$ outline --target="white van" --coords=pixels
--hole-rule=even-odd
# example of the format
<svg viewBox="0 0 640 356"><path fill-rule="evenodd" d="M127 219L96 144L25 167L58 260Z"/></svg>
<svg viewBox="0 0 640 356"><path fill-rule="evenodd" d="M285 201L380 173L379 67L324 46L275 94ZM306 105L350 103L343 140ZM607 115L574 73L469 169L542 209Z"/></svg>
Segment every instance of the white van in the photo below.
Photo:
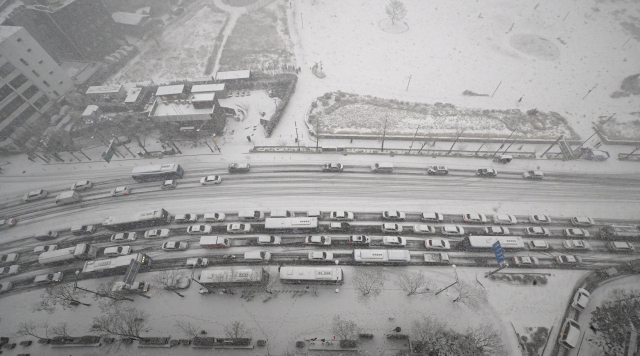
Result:
<svg viewBox="0 0 640 356"><path fill-rule="evenodd" d="M225 220L226 219L226 215L223 213L205 213L204 216L204 221L207 222L221 222Z"/></svg>
<svg viewBox="0 0 640 356"><path fill-rule="evenodd" d="M291 211L285 210L272 210L270 213L270 217L273 218L291 218L295 217L295 213Z"/></svg>
<svg viewBox="0 0 640 356"><path fill-rule="evenodd" d="M380 162L373 164L371 167L372 172L377 173L392 173L393 171L393 164L388 162Z"/></svg>
<svg viewBox="0 0 640 356"><path fill-rule="evenodd" d="M271 253L266 251L253 251L249 252L244 253L244 260L247 262L266 262L270 261L271 257Z"/></svg>
<svg viewBox="0 0 640 356"><path fill-rule="evenodd" d="M580 338L580 328L577 322L574 320L567 318L564 323L560 332L558 340L559 344L568 349L573 349L578 345Z"/></svg>
<svg viewBox="0 0 640 356"><path fill-rule="evenodd" d="M113 247L109 247L105 248L104 252L104 256L107 257L116 257L128 255L131 253L131 247L129 246L115 246Z"/></svg>
<svg viewBox="0 0 640 356"><path fill-rule="evenodd" d="M244 221L259 221L264 220L265 216L263 212L259 211L251 210L245 210L243 211L239 211L238 216L239 220Z"/></svg>

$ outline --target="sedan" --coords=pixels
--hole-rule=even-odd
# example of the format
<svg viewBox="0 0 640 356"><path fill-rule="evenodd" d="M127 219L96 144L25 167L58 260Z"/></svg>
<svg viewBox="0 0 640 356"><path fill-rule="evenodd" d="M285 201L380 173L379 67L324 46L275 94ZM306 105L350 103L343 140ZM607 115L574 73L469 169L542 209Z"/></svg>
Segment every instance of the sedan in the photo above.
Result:
<svg viewBox="0 0 640 356"><path fill-rule="evenodd" d="M576 291L571 306L575 309L579 311L583 311L585 309L589 302L590 298L590 293L584 289L580 288Z"/></svg>
<svg viewBox="0 0 640 356"><path fill-rule="evenodd" d="M588 237L590 236L589 232L583 229L577 228L568 228L570 229L565 229L563 230L564 236L569 237Z"/></svg>
<svg viewBox="0 0 640 356"><path fill-rule="evenodd" d="M23 201L28 202L43 199L47 197L48 193L46 190L39 189L41 190L35 190L28 193L24 196Z"/></svg>
<svg viewBox="0 0 640 356"><path fill-rule="evenodd" d="M462 227L455 225L445 225L441 227L441 232L443 235L452 236L462 236L466 233Z"/></svg>
<svg viewBox="0 0 640 356"><path fill-rule="evenodd" d="M495 226L491 226L493 227L485 227L484 230L487 235L509 235L510 233L509 229L505 227Z"/></svg>
<svg viewBox="0 0 640 356"><path fill-rule="evenodd" d="M539 260L535 257L526 256L520 257L517 256L512 258L515 266L520 267L533 267L538 265L539 264Z"/></svg>
<svg viewBox="0 0 640 356"><path fill-rule="evenodd" d="M493 220L495 224L509 224L507 225L517 224L517 220L515 216L511 215L503 214L498 214L493 216Z"/></svg>
<svg viewBox="0 0 640 356"><path fill-rule="evenodd" d="M168 229L152 229L154 230L149 230L144 233L144 238L164 238L169 236L170 234L170 230Z"/></svg>
<svg viewBox="0 0 640 356"><path fill-rule="evenodd" d="M529 249L534 250L547 250L551 247L545 241L537 240L529 240L527 243L529 247Z"/></svg>
<svg viewBox="0 0 640 356"><path fill-rule="evenodd" d="M384 211L382 214L382 219L386 220L403 221L405 220L406 216L404 212L398 211Z"/></svg>
<svg viewBox="0 0 640 356"><path fill-rule="evenodd" d="M532 223L537 224L547 224L551 223L551 220L549 216L541 214L535 214L537 215L532 215L529 217L529 221Z"/></svg>
<svg viewBox="0 0 640 356"><path fill-rule="evenodd" d="M77 182L72 185L71 190L78 191L83 191L89 189L93 186L92 182L91 182L87 180L83 180Z"/></svg>
<svg viewBox="0 0 640 356"><path fill-rule="evenodd" d="M414 233L423 234L433 234L436 232L435 227L429 225L425 225L419 224L421 225L414 225L413 229Z"/></svg>
<svg viewBox="0 0 640 356"><path fill-rule="evenodd" d="M563 244L565 248L569 249L582 250L588 250L590 249L590 245L586 241L582 240L564 240Z"/></svg>
<svg viewBox="0 0 640 356"><path fill-rule="evenodd" d="M229 165L228 169L229 173L242 173L249 172L250 170L250 165L247 163L233 163Z"/></svg>
<svg viewBox="0 0 640 356"><path fill-rule="evenodd" d="M491 169L481 168L483 169L479 169L476 171L476 175L483 177L493 177L497 176L497 172L495 169Z"/></svg>
<svg viewBox="0 0 640 356"><path fill-rule="evenodd" d="M209 176L208 176L201 178L200 183L202 185L208 185L219 184L223 181L222 180L221 176L217 175L211 175Z"/></svg>
<svg viewBox="0 0 640 356"><path fill-rule="evenodd" d="M205 221L210 222L221 222L225 221L226 217L226 215L225 213L221 213L217 212L219 213L208 213L204 214L204 217Z"/></svg>
<svg viewBox="0 0 640 356"><path fill-rule="evenodd" d="M230 233L247 233L251 231L251 225L246 223L232 223L227 225L227 232Z"/></svg>
<svg viewBox="0 0 640 356"><path fill-rule="evenodd" d="M464 214L463 216L463 220L467 223L486 223L487 221L486 216L482 214Z"/></svg>
<svg viewBox="0 0 640 356"><path fill-rule="evenodd" d="M177 180L166 180L162 182L161 189L165 190L172 189L176 188L177 184Z"/></svg>
<svg viewBox="0 0 640 356"><path fill-rule="evenodd" d="M443 214L432 212L423 212L422 214L421 212L421 216L420 220L424 222L442 222L444 219Z"/></svg>
<svg viewBox="0 0 640 356"><path fill-rule="evenodd" d="M547 228L539 227L528 227L524 229L525 234L531 236L550 236L550 232Z"/></svg>
<svg viewBox="0 0 640 356"><path fill-rule="evenodd" d="M327 236L306 236L305 239L304 243L310 245L331 245L331 237Z"/></svg>
<svg viewBox="0 0 640 356"><path fill-rule="evenodd" d="M343 170L343 165L339 163L331 163L323 165L322 170L324 172L342 172Z"/></svg>
<svg viewBox="0 0 640 356"><path fill-rule="evenodd" d="M53 251L58 249L57 245L46 245L44 246L38 246L34 248L33 252L36 253L41 253Z"/></svg>
<svg viewBox="0 0 640 356"><path fill-rule="evenodd" d="M571 219L571 223L575 226L584 226L586 227L594 225L594 221L591 218L584 216L580 217L572 217Z"/></svg>
<svg viewBox="0 0 640 356"><path fill-rule="evenodd" d="M333 258L333 253L331 252L310 252L308 255L308 259L311 261L323 261L332 260Z"/></svg>
<svg viewBox="0 0 640 356"><path fill-rule="evenodd" d="M116 188L115 188L111 191L111 195L112 197L126 195L130 194L130 188L126 186L121 186Z"/></svg>
<svg viewBox="0 0 640 356"><path fill-rule="evenodd" d="M369 245L370 243L370 237L365 235L353 235L349 236L349 244L356 245Z"/></svg>
<svg viewBox="0 0 640 356"><path fill-rule="evenodd" d="M256 242L260 245L277 245L281 244L281 236L265 235L263 236L259 236Z"/></svg>
<svg viewBox="0 0 640 356"><path fill-rule="evenodd" d="M609 241L606 246L610 250L614 252L632 252L634 251L634 247L631 243L627 242L619 241Z"/></svg>
<svg viewBox="0 0 640 356"><path fill-rule="evenodd" d="M429 166L427 170L427 173L430 175L446 175L448 174L448 170L446 166Z"/></svg>
<svg viewBox="0 0 640 356"><path fill-rule="evenodd" d="M135 241L137 237L135 232L123 232L125 233L121 233L113 234L110 239L111 242Z"/></svg>
<svg viewBox="0 0 640 356"><path fill-rule="evenodd" d="M581 258L577 256L573 255L566 255L563 254L556 256L556 261L559 265L564 266L576 266L580 263L582 262Z"/></svg>
<svg viewBox="0 0 640 356"><path fill-rule="evenodd" d="M393 223L383 223L381 227L382 232L395 232L399 233L402 232L403 228L402 225L397 224Z"/></svg>
<svg viewBox="0 0 640 356"><path fill-rule="evenodd" d="M399 236L384 236L383 239L383 245L388 246L406 246L407 240Z"/></svg>
<svg viewBox="0 0 640 356"><path fill-rule="evenodd" d="M350 224L343 222L333 222L329 224L329 230L332 231L348 231L350 228Z"/></svg>
<svg viewBox="0 0 640 356"><path fill-rule="evenodd" d="M176 214L174 219L176 223L187 223L196 222L198 218L197 215L198 214Z"/></svg>
<svg viewBox="0 0 640 356"><path fill-rule="evenodd" d="M440 239L429 239L425 240L425 246L427 249L444 250L449 250L450 248L450 244L448 240Z"/></svg>
<svg viewBox="0 0 640 356"><path fill-rule="evenodd" d="M20 270L20 265L13 265L11 266L0 268L0 276L11 275L17 274Z"/></svg>
<svg viewBox="0 0 640 356"><path fill-rule="evenodd" d="M181 251L186 250L190 247L189 246L188 242L178 241L168 241L162 244L162 250L167 251Z"/></svg>
<svg viewBox="0 0 640 356"><path fill-rule="evenodd" d="M192 225L187 228L187 233L193 235L209 234L212 230L212 226L208 225Z"/></svg>
<svg viewBox="0 0 640 356"><path fill-rule="evenodd" d="M342 211L334 211L330 213L330 220L346 221L350 221L354 220L354 215L352 212Z"/></svg>
<svg viewBox="0 0 640 356"><path fill-rule="evenodd" d="M12 282L5 282L1 284L0 285L0 294L3 293L4 293L12 289Z"/></svg>
<svg viewBox="0 0 640 356"><path fill-rule="evenodd" d="M7 263L14 262L18 260L19 254L15 253L9 253L11 254L4 255L0 255L0 263Z"/></svg>

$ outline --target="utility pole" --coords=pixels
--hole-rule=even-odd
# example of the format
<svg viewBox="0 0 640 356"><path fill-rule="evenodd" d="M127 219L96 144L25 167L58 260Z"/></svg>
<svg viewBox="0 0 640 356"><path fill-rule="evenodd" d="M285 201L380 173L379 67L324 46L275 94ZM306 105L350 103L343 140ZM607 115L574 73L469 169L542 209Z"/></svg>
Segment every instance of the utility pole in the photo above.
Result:
<svg viewBox="0 0 640 356"><path fill-rule="evenodd" d="M582 147L584 143L585 143L590 139L597 134L598 130L603 126L617 114L615 113L614 113L604 122L597 127L596 128L595 132L588 138L582 142L579 146L580 147Z"/></svg>
<svg viewBox="0 0 640 356"><path fill-rule="evenodd" d="M483 146L488 142L489 138L487 138L482 144L479 148L475 153L474 155L477 156L477 155Z"/></svg>
<svg viewBox="0 0 640 356"><path fill-rule="evenodd" d="M78 280L78 276L80 272L78 269L75 273L76 277L75 276L74 286L74 290L79 289L87 292L92 293L101 297L105 297L116 300L124 300L133 301L135 300L122 296L116 297L110 296L110 295L97 292L80 287L77 284Z"/></svg>
<svg viewBox="0 0 640 356"><path fill-rule="evenodd" d="M381 148L381 152L383 152L384 148L384 143L386 135L387 120L389 119L385 118L383 130L382 144Z"/></svg>
<svg viewBox="0 0 640 356"><path fill-rule="evenodd" d="M419 129L421 127L419 126L418 126L414 135L410 146L408 154L409 153L410 155L411 150L413 145Z"/></svg>
<svg viewBox="0 0 640 356"><path fill-rule="evenodd" d="M448 150L447 155L450 154L453 148L457 142L460 136L463 134L464 130L464 128L457 136L449 151Z"/></svg>
<svg viewBox="0 0 640 356"><path fill-rule="evenodd" d="M412 75L411 74L408 78L408 82L407 86L406 91L408 91L409 86Z"/></svg>
<svg viewBox="0 0 640 356"><path fill-rule="evenodd" d="M132 157L136 158L136 156L129 150L127 146L122 143L117 137L118 136L113 135L113 136L118 143L120 145L124 147L132 156Z"/></svg>
<svg viewBox="0 0 640 356"><path fill-rule="evenodd" d="M298 123L294 122L296 134L296 142L298 147L298 151L300 151L300 146L298 134L297 124Z"/></svg>
<svg viewBox="0 0 640 356"><path fill-rule="evenodd" d="M517 130L518 129L514 129L508 137L504 140L503 141L500 147L496 151L493 155L492 157L495 157L498 152L504 147L505 142L509 140L509 139Z"/></svg>
<svg viewBox="0 0 640 356"><path fill-rule="evenodd" d="M434 294L437 295L451 287L457 284L459 284L459 281L457 273L456 266L454 265L451 266L454 268L454 272L456 281L449 285L439 291Z"/></svg>

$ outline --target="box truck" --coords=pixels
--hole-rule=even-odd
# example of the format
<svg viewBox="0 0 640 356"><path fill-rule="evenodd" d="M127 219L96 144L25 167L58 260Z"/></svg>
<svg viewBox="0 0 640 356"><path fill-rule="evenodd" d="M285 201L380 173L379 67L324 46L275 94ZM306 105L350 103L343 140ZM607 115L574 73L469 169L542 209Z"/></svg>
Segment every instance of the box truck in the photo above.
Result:
<svg viewBox="0 0 640 356"><path fill-rule="evenodd" d="M75 191L67 191L62 193L61 193L57 196L56 201L55 200L56 205L62 205L74 203L79 202L82 200L82 195Z"/></svg>
<svg viewBox="0 0 640 356"><path fill-rule="evenodd" d="M220 236L203 236L200 238L200 242L199 244L201 248L209 249L218 248L225 248L230 247L230 242L228 238L218 237Z"/></svg>

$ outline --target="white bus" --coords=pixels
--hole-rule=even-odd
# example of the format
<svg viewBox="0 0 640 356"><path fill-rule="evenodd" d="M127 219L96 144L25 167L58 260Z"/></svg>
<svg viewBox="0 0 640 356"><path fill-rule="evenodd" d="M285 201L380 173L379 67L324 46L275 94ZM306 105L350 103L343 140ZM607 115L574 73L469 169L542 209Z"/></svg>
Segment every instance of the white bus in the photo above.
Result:
<svg viewBox="0 0 640 356"><path fill-rule="evenodd" d="M89 260L95 258L97 254L97 249L95 246L84 243L76 245L77 246L42 253L38 257L38 261L40 264L57 263L70 263L79 260Z"/></svg>
<svg viewBox="0 0 640 356"><path fill-rule="evenodd" d="M132 178L138 182L155 181L161 180L178 179L182 178L184 174L182 167L178 164L174 163L166 163L168 164L152 165L139 167L135 167L132 171Z"/></svg>
<svg viewBox="0 0 640 356"><path fill-rule="evenodd" d="M381 263L390 264L408 264L410 261L410 254L409 250L381 250L359 249L354 249L353 255L354 257L354 261L358 263L369 264L377 264Z"/></svg>
<svg viewBox="0 0 640 356"><path fill-rule="evenodd" d="M103 260L88 261L86 262L82 271L84 273L96 273L100 275L106 275L122 273L123 275L127 270L133 260L134 260L140 263L140 269L149 269L151 264L151 259L146 254L140 253Z"/></svg>
<svg viewBox="0 0 640 356"><path fill-rule="evenodd" d="M265 270L261 268L256 268L240 267L238 268L226 268L208 269L202 270L199 279L199 283L206 285L208 287L214 287L235 286L248 285L265 284L268 282L269 276Z"/></svg>
<svg viewBox="0 0 640 356"><path fill-rule="evenodd" d="M284 266L279 269L280 275L280 281L283 283L308 283L331 284L343 284L343 272L341 267L313 267L291 266Z"/></svg>
<svg viewBox="0 0 640 356"><path fill-rule="evenodd" d="M493 245L496 241L500 241L501 246L503 250L511 250L524 249L524 242L520 236L470 236L464 238L460 243L461 248L466 250L475 249L492 249Z"/></svg>
<svg viewBox="0 0 640 356"><path fill-rule="evenodd" d="M265 218L265 230L268 232L293 233L297 233L316 232L318 228L318 221L317 217L298 217L294 218Z"/></svg>

